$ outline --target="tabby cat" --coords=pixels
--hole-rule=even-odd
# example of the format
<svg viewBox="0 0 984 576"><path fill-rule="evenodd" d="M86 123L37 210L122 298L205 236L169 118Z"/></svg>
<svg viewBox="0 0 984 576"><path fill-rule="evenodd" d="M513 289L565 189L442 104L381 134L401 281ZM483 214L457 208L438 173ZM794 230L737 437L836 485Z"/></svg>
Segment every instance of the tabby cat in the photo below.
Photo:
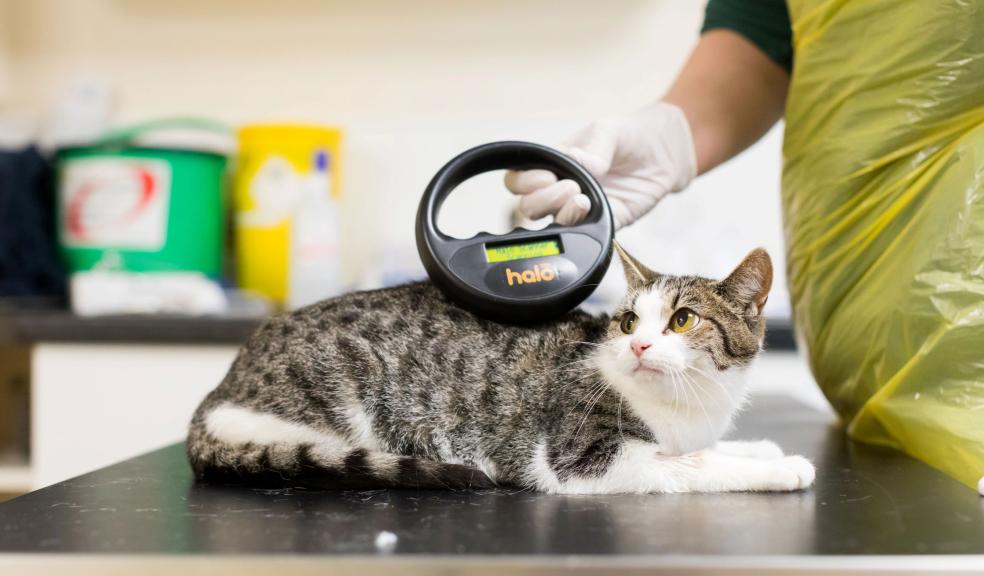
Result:
<svg viewBox="0 0 984 576"><path fill-rule="evenodd" d="M577 310L556 321L527 327L502 325L476 317L451 302L429 282L339 296L271 319L248 340L221 384L207 396L194 415L186 447L196 478L206 481L310 486L325 488L404 487L459 489L508 486L554 493L603 493L789 491L808 487L814 479L814 466L801 456L785 456L773 442L720 442L746 397L746 370L760 351L764 333L763 309L772 281L772 263L766 251L757 248L724 280L657 274L617 247L630 289L613 316L595 317Z"/></svg>

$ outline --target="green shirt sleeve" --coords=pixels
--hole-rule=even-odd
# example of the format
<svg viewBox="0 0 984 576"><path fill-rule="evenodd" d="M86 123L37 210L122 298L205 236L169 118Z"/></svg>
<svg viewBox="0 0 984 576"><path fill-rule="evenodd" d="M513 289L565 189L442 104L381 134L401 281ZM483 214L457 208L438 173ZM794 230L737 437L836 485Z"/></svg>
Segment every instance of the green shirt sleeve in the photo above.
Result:
<svg viewBox="0 0 984 576"><path fill-rule="evenodd" d="M701 33L716 29L728 29L740 34L757 46L767 55L786 70L791 72L793 61L792 34L789 13L785 0L709 0L705 12L705 17Z"/></svg>

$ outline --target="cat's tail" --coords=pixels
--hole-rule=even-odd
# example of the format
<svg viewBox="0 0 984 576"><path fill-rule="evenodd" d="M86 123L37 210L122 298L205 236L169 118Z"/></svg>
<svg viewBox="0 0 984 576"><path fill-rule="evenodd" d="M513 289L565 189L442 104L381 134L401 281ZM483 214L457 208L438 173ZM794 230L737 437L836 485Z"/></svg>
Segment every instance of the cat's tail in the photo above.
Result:
<svg viewBox="0 0 984 576"><path fill-rule="evenodd" d="M187 443L187 454L196 478L200 481L278 487L295 486L328 489L407 488L434 489L478 489L492 488L497 485L481 470L467 465L446 463L354 447L344 442L297 442L283 441L261 444L250 442L237 443L219 440L210 434L197 418L192 424Z"/></svg>

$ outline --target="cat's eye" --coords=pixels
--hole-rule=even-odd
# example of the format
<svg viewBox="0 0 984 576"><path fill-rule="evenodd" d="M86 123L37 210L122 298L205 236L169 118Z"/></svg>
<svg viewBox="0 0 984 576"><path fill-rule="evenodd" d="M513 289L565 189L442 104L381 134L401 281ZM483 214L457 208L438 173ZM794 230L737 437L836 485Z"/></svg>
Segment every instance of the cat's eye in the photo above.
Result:
<svg viewBox="0 0 984 576"><path fill-rule="evenodd" d="M620 324L621 331L626 334L631 334L635 331L638 321L638 316L632 312L626 312L622 317Z"/></svg>
<svg viewBox="0 0 984 576"><path fill-rule="evenodd" d="M675 312L671 318L670 327L675 333L684 333L694 328L699 322L699 316L694 312L687 308L681 308Z"/></svg>

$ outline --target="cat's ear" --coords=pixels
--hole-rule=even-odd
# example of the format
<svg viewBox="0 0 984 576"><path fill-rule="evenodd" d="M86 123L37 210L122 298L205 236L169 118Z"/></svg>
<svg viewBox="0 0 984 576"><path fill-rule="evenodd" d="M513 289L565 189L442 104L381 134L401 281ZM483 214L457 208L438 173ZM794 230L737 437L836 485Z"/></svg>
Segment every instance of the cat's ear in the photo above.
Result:
<svg viewBox="0 0 984 576"><path fill-rule="evenodd" d="M742 305L745 309L747 314L755 316L761 314L763 308L766 303L772 283L773 269L770 256L763 248L756 248L747 255L728 277L718 283L719 292Z"/></svg>
<svg viewBox="0 0 984 576"><path fill-rule="evenodd" d="M613 245L620 258L627 283L631 289L636 289L650 283L656 278L657 274L649 269L640 262L626 252L617 241L613 241Z"/></svg>

